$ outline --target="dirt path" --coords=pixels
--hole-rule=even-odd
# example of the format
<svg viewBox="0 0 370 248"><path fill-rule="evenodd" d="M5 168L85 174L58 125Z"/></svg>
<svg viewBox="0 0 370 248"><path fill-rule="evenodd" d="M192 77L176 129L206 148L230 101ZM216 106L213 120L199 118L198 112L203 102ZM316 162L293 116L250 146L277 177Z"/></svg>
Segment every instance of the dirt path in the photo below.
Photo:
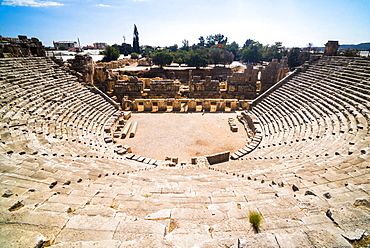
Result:
<svg viewBox="0 0 370 248"><path fill-rule="evenodd" d="M129 121L131 122L138 121L138 127L136 137L132 138L121 139L118 143L130 145L134 153L151 158L164 160L166 156L178 157L180 161L190 161L191 157L217 153L229 150L230 152L234 152L239 149L245 146L247 136L242 125L236 120L239 129L238 132L231 132L228 123L228 118L232 117L236 119L236 113L207 113L203 115L200 113L164 113L158 114L138 113L134 113Z"/></svg>

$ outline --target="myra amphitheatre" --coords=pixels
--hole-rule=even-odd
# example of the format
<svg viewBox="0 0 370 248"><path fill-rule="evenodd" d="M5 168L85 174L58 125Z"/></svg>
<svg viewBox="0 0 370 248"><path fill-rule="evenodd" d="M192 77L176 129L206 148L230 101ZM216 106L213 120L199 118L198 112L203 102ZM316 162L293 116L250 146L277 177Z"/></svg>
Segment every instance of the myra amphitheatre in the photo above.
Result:
<svg viewBox="0 0 370 248"><path fill-rule="evenodd" d="M370 247L370 59L336 56L337 43L328 41L324 54L313 56L301 66L289 73L285 59L254 66L248 65L244 68L223 68L144 70L133 76L122 73L119 60L106 64L93 62L91 57L79 55L66 64L55 58L45 56L44 48L38 39L0 37L0 44L0 195L0 247L56 247L60 248L187 247L211 248L218 247ZM253 226L248 218L253 211L263 218L260 225Z"/></svg>

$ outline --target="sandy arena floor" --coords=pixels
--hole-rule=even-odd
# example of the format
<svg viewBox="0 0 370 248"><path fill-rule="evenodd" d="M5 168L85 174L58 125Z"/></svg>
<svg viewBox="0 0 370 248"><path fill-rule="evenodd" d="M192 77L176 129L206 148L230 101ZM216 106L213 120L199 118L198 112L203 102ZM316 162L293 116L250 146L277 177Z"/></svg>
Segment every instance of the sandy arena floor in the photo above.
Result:
<svg viewBox="0 0 370 248"><path fill-rule="evenodd" d="M119 139L118 143L125 144L131 146L133 153L146 157L160 160L164 160L166 156L178 157L180 161L190 161L191 157L206 155L226 151L234 152L239 149L245 146L247 135L241 123L237 121L235 113L205 113L203 116L202 113L133 113L130 122L138 121L138 128L134 138ZM234 118L238 128L238 132L232 132L229 127L228 122L229 117Z"/></svg>

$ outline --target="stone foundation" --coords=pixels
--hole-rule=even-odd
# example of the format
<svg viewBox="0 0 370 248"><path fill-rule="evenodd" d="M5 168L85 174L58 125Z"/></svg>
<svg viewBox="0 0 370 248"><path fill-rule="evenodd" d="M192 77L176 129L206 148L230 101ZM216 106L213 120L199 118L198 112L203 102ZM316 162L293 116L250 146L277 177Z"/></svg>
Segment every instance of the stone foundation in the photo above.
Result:
<svg viewBox="0 0 370 248"><path fill-rule="evenodd" d="M122 103L122 109L127 111L150 112L216 112L229 112L239 110L244 110L248 109L249 101L245 100L229 99L137 99L133 101L124 99Z"/></svg>

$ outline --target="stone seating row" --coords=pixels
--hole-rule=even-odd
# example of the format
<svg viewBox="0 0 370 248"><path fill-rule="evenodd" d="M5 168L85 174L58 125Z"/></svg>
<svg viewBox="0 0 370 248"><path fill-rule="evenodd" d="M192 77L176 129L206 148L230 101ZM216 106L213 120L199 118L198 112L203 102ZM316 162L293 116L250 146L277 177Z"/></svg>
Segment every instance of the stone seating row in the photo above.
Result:
<svg viewBox="0 0 370 248"><path fill-rule="evenodd" d="M8 118L7 122L1 121L1 125L7 125L6 130L0 129L0 133L8 143L0 143L1 168L0 185L3 195L0 202L1 220L3 233L19 234L19 242L27 245L47 242L52 247L95 246L118 246L163 247L164 243L170 246L189 247L230 247L245 244L248 236L261 246L270 246L273 239L276 247L294 246L318 247L324 243L334 247L350 247L349 243L343 236L347 237L359 229L368 231L368 213L353 204L357 198L368 199L367 179L369 175L367 159L367 153L359 157L357 153L343 156L331 154L335 140L343 140L345 134L332 135L333 130L340 130L341 126L332 122L341 122L349 118L335 112L338 107L334 103L324 104L326 99L315 96L312 102L302 92L291 101L280 90L276 99L265 101L252 112L260 118L261 130L264 135L261 144L272 146L255 150L239 159L206 167L197 166L177 167L159 166L155 168L117 155L107 155L108 149L94 146L99 144L94 136L102 139L104 128L110 117L100 113L93 117L91 109L78 105L75 114L67 109L75 109L73 102L65 109L61 110L49 104L45 106L51 112L42 114L46 101L40 102L40 113L36 115L29 113L24 124ZM249 210L257 210L263 215L262 232L265 236L255 236L248 222ZM6 153L9 149L2 146L13 145L37 145L40 151L35 154ZM91 124L94 128L83 127L89 122L88 117L96 118L99 125ZM52 121L60 110L64 113L59 122ZM324 132L317 138L313 126ZM313 151L323 149L319 157ZM265 142L266 134L273 137ZM90 130L102 135L93 135ZM356 117L346 110L349 116ZM363 135L356 131L356 135Z"/></svg>
<svg viewBox="0 0 370 248"><path fill-rule="evenodd" d="M39 69L43 75L37 75L36 70L30 72L32 80L17 80L17 74L8 69L8 73L11 79L13 84L18 86L16 91L11 88L7 88L8 80L3 81L2 88L4 91L8 89L7 96L11 97L15 100L13 105L9 98L3 98L4 103L8 103L3 116L3 120L22 120L27 121L31 118L35 118L31 123L43 123L42 127L31 125L36 129L29 131L41 134L43 133L55 137L66 134L66 130L73 131L68 127L72 126L77 131L76 135L93 138L95 144L104 144L103 139L98 137L102 132L102 127L109 117L118 111L98 95L90 93L87 89L76 87L74 83L67 80L72 78L75 82L76 79L59 70L58 72L53 71L54 65L49 66L50 61L37 60L40 67L47 67L52 69ZM16 63L23 74L27 74L24 66ZM35 80L36 92L32 91L33 82ZM60 110L60 106L64 106L64 109ZM44 80L49 83L41 83ZM24 91L22 87L27 87ZM57 104L62 101L62 105ZM55 119L57 115L60 119ZM55 123L56 120L61 124ZM63 78L62 82L59 78Z"/></svg>
<svg viewBox="0 0 370 248"><path fill-rule="evenodd" d="M263 101L253 109L260 117L261 113L267 117L261 117L262 123L266 124L272 122L272 127L266 134L279 132L280 137L277 136L274 144L287 142L284 137L292 138L283 126L287 126L291 129L296 128L298 124L303 125L304 123L309 124L302 128L306 134L296 132L294 137L303 137L303 139L312 138L319 136L317 131L323 129L321 124L328 125L324 128L327 134L345 134L336 141L340 142L345 141L351 144L356 143L364 133L368 132L366 118L360 112L353 109L353 103L345 99L339 94L335 92L327 92L328 88L324 87L326 81L321 78L317 82L303 73L302 77L299 75L282 87L274 92L264 101ZM281 119L286 117L285 113L292 113L292 110L286 105L292 105L293 109L301 109L299 112L289 116L297 117L293 119L286 118L283 122ZM261 144L263 146L269 146L265 136ZM300 90L305 88L308 89L309 96ZM362 112L366 113L366 106L361 106ZM310 135L309 130L316 130L316 133ZM315 103L315 108L310 107L311 103ZM351 135L346 133L349 131L353 134ZM312 94L315 100L312 102ZM320 116L328 116L321 119ZM289 88L289 90L284 90L284 88ZM327 100L331 100L329 105ZM270 112L271 116L265 112ZM365 128L365 132L361 131ZM358 129L360 133L357 135Z"/></svg>

